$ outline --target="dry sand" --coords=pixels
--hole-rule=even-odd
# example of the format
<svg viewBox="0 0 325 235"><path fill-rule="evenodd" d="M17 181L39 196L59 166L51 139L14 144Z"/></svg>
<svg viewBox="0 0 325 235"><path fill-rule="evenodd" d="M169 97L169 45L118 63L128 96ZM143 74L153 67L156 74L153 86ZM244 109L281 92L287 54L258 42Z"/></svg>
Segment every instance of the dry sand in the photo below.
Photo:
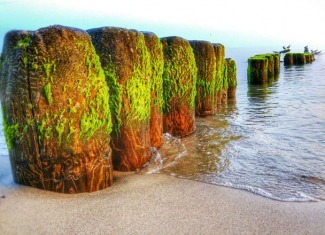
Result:
<svg viewBox="0 0 325 235"><path fill-rule="evenodd" d="M325 234L325 202L303 203L289 203L275 201L244 191L156 174L150 175L123 173L115 173L116 179L115 185L107 189L93 193L73 195L60 194L18 185L12 182L9 162L7 157L0 157L0 234Z"/></svg>

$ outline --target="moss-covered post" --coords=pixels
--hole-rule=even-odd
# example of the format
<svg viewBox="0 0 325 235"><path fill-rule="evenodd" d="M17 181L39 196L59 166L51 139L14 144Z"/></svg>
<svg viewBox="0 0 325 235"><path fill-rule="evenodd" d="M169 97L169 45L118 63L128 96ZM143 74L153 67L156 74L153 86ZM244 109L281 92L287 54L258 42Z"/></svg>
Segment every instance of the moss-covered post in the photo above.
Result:
<svg viewBox="0 0 325 235"><path fill-rule="evenodd" d="M234 60L230 58L226 58L226 62L227 72L226 77L228 81L228 94L227 96L228 100L235 100L236 98L237 79L237 71L236 64L235 60Z"/></svg>
<svg viewBox="0 0 325 235"><path fill-rule="evenodd" d="M268 79L268 60L266 57L262 56L255 56L248 59L248 70L247 68L248 83L253 84L263 84L267 83Z"/></svg>
<svg viewBox="0 0 325 235"><path fill-rule="evenodd" d="M160 39L163 45L164 59L163 85L164 103L164 123L163 121L164 128L164 132L170 133L172 135L182 137L194 132L195 128L195 101L196 91L197 69L195 62L195 59L193 51L188 41L179 37L169 37Z"/></svg>
<svg viewBox="0 0 325 235"><path fill-rule="evenodd" d="M286 53L284 57L284 66L290 66L294 64L293 53Z"/></svg>
<svg viewBox="0 0 325 235"><path fill-rule="evenodd" d="M150 127L150 133L151 145L154 147L158 147L162 145L163 141L163 84L162 73L163 75L164 59L163 54L162 45L158 36L153 33L149 32L143 32L145 37L145 42L150 54L151 58L151 71L152 69L151 78L151 104Z"/></svg>
<svg viewBox="0 0 325 235"><path fill-rule="evenodd" d="M213 114L215 111L216 94L215 96L216 91L215 87L216 77L216 59L213 45L209 42L205 41L189 41L194 53L197 69L197 80L196 87L197 91L196 100L195 111L197 116L204 116Z"/></svg>
<svg viewBox="0 0 325 235"><path fill-rule="evenodd" d="M294 65L302 65L306 64L305 56L304 53L293 53L293 57Z"/></svg>
<svg viewBox="0 0 325 235"><path fill-rule="evenodd" d="M280 54L274 53L272 54L274 61L274 76L277 77L279 76L280 72Z"/></svg>
<svg viewBox="0 0 325 235"><path fill-rule="evenodd" d="M274 78L274 58L272 54L266 54L264 55L268 60L268 80L273 80Z"/></svg>
<svg viewBox="0 0 325 235"><path fill-rule="evenodd" d="M113 127L111 144L113 152L113 163L115 169L123 171L134 171L144 166L151 159L150 125L151 87L151 72L150 55L145 43L144 35L137 31L114 27L105 27L88 30L92 38L93 43L100 58L110 90L110 104L112 115Z"/></svg>
<svg viewBox="0 0 325 235"><path fill-rule="evenodd" d="M222 102L222 101L226 100L227 92L224 88L225 68L225 46L219 43L214 43L213 45L216 57L216 72L215 93L216 97L215 100L216 100L215 105L215 109L216 111L218 107Z"/></svg>
<svg viewBox="0 0 325 235"><path fill-rule="evenodd" d="M60 26L52 26L34 31L12 31L6 34L3 51L4 63L1 73L1 96L4 131L9 151L14 181L18 183L56 192L69 193L90 192L106 188L113 184L111 149L109 145L111 128L111 116L109 106L109 93L104 74L88 34L84 31L77 29Z"/></svg>

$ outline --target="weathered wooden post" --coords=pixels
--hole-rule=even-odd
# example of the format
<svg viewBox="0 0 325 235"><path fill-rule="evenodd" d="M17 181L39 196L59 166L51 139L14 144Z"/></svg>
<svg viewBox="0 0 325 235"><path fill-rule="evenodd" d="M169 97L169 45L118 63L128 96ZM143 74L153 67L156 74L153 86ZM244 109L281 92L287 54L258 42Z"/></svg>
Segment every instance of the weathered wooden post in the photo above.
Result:
<svg viewBox="0 0 325 235"><path fill-rule="evenodd" d="M195 128L195 101L196 91L197 69L195 62L195 59L193 51L188 41L179 37L167 37L165 38L160 38L163 46L164 58L163 89L164 99L164 132L170 133L172 135L182 137L194 132Z"/></svg>
<svg viewBox="0 0 325 235"><path fill-rule="evenodd" d="M284 57L284 66L290 66L294 64L293 53L286 53Z"/></svg>
<svg viewBox="0 0 325 235"><path fill-rule="evenodd" d="M151 58L151 67L152 71L150 80L151 84L151 105L150 128L150 133L151 145L155 147L161 146L163 142L163 85L163 81L162 77L164 65L164 59L163 54L162 45L159 38L154 33L148 32L143 32L145 37L145 42L150 54Z"/></svg>
<svg viewBox="0 0 325 235"><path fill-rule="evenodd" d="M248 70L247 68L248 82L251 84L263 84L267 83L268 79L268 60L266 57L262 56L255 56L248 59Z"/></svg>
<svg viewBox="0 0 325 235"><path fill-rule="evenodd" d="M234 60L230 58L226 58L226 62L227 72L226 77L228 81L228 96L227 94L228 100L235 100L236 98L237 79L237 71L236 64L235 60Z"/></svg>
<svg viewBox="0 0 325 235"><path fill-rule="evenodd" d="M110 90L110 105L112 114L113 126L113 130L111 136L112 140L113 162L115 169L123 171L133 171L142 167L151 159L150 126L150 121L151 89L150 84L151 72L150 55L145 43L144 35L137 31L114 27L104 27L87 30L92 38L93 43L100 58Z"/></svg>
<svg viewBox="0 0 325 235"><path fill-rule="evenodd" d="M3 52L3 66L1 72L1 96L4 131L9 151L14 181L21 184L62 193L69 193L90 192L103 189L113 184L111 149L109 145L111 128L111 115L109 107L109 94L103 71L88 34L84 31L77 29L60 26L51 26L34 31L12 31L6 34Z"/></svg>
<svg viewBox="0 0 325 235"><path fill-rule="evenodd" d="M213 45L216 57L216 76L215 89L216 93L215 94L216 96L215 101L216 99L215 106L215 110L217 110L219 105L223 102L224 103L227 97L227 93L225 89L224 88L225 66L225 46L219 43L214 43Z"/></svg>
<svg viewBox="0 0 325 235"><path fill-rule="evenodd" d="M279 76L280 72L280 54L274 53L272 55L274 59L274 76L277 77Z"/></svg>
<svg viewBox="0 0 325 235"><path fill-rule="evenodd" d="M293 57L294 65L302 65L306 64L306 61L304 53L293 53Z"/></svg>
<svg viewBox="0 0 325 235"><path fill-rule="evenodd" d="M190 44L193 50L195 57L196 65L198 70L197 75L196 89L197 89L196 101L195 110L197 116L204 116L213 114L215 112L216 94L215 84L216 80L216 59L213 45L209 42L205 41L190 41Z"/></svg>
<svg viewBox="0 0 325 235"><path fill-rule="evenodd" d="M275 68L274 70L274 58L272 54L266 54L262 55L265 56L268 60L268 80L273 80L274 78L275 73L274 72Z"/></svg>

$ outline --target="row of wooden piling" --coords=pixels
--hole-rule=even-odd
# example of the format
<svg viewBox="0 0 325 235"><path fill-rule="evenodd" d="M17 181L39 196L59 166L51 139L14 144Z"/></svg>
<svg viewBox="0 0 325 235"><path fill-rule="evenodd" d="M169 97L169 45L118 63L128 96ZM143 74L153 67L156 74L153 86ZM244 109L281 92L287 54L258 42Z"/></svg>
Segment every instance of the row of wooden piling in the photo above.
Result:
<svg viewBox="0 0 325 235"><path fill-rule="evenodd" d="M284 64L285 66L298 65L303 65L309 63L311 63L316 60L315 59L314 54L310 53L286 53L284 57Z"/></svg>
<svg viewBox="0 0 325 235"><path fill-rule="evenodd" d="M195 115L204 116L216 113L219 104L235 97L237 83L236 76L236 64L232 59L225 59L224 45L202 41L188 41L179 37L159 38L152 33L113 27L96 28L87 31L61 26L51 26L34 31L12 31L6 34L1 61L1 71L0 84L4 131L9 152L14 180L18 183L53 191L66 193L91 192L105 188L113 184L113 169L131 171L142 168L151 158L151 146L158 147L162 144L164 132L181 137L192 133L195 129Z"/></svg>

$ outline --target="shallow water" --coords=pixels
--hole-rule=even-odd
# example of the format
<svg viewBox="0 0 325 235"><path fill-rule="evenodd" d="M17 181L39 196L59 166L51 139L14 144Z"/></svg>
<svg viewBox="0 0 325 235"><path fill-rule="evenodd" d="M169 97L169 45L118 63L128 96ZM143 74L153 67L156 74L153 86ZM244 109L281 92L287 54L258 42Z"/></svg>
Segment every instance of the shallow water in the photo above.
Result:
<svg viewBox="0 0 325 235"><path fill-rule="evenodd" d="M255 54L265 52L235 49L228 52L228 56L236 60L238 72L237 102L221 106L218 114L204 118L197 118L195 133L179 140L165 133L164 138L164 144L158 151L154 149L155 155L150 164L140 172L147 174L158 173L172 175L178 177L247 190L274 199L284 201L312 201L325 200L325 58L324 54L317 56L315 63L302 66L295 66L287 68L281 67L281 74L277 80L266 86L247 86L247 58ZM0 117L0 157L9 157L2 130L2 117Z"/></svg>
<svg viewBox="0 0 325 235"><path fill-rule="evenodd" d="M228 104L221 108L217 115L204 118L197 118L197 128L194 134L180 140L167 135L164 136L165 143L163 147L159 149L155 158L143 172L168 174L178 177L247 190L276 200L287 201L312 201L325 200L325 59L323 55L317 55L315 63L302 66L294 66L286 68L282 65L280 77L271 84L264 86L256 86L247 85L246 71L247 67L246 59L254 54L243 55L240 51L233 51L232 57L237 61L238 75L237 102Z"/></svg>

